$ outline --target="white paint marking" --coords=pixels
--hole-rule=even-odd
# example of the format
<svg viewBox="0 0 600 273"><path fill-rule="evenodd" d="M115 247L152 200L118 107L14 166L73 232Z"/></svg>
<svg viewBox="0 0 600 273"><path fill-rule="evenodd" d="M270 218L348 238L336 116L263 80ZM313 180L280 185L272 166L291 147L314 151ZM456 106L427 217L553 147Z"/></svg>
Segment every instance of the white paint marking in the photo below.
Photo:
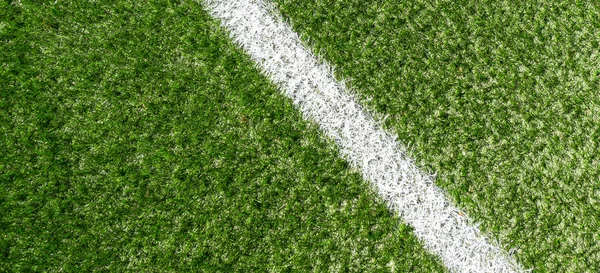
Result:
<svg viewBox="0 0 600 273"><path fill-rule="evenodd" d="M228 29L233 39L242 46L263 71L294 103L302 112L304 117L317 123L327 136L334 139L344 157L354 166L361 170L364 178L375 185L380 195L387 201L390 208L397 212L405 222L414 228L414 233L429 251L440 256L447 268L454 272L520 272L524 270L511 256L489 240L445 197L443 192L435 186L431 177L420 171L406 153L405 148L395 141L396 137L383 130L377 123L349 93L344 84L336 81L329 65L318 60L302 43L298 36L281 18L269 3L262 0L204 0L210 13L221 20L222 25Z"/></svg>

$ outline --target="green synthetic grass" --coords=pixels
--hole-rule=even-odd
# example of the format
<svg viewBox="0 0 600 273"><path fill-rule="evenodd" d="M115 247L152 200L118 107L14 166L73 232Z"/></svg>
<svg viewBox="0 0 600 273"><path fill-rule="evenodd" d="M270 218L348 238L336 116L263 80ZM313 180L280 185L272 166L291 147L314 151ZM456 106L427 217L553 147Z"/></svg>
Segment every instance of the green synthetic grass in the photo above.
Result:
<svg viewBox="0 0 600 273"><path fill-rule="evenodd" d="M598 2L572 1L562 4L555 1L387 1L335 0L324 1L276 0L277 6L298 32L327 60L338 67L338 77L349 77L351 85L368 107L388 117L385 125L414 149L414 157L424 169L438 174L437 184L449 192L450 196L474 218L482 223L482 229L498 238L510 248L515 248L517 256L527 268L535 268L535 272L598 272L600 268L600 168L598 152L600 140L600 57L598 38L600 34L600 10Z"/></svg>
<svg viewBox="0 0 600 273"><path fill-rule="evenodd" d="M251 61L227 39L227 35L202 9L198 3L190 1L66 1L23 1L0 1L0 271L125 271L230 272L331 270L369 272L393 269L398 272L439 272L444 270L436 259L425 253L408 228L400 223L373 194L366 183L339 158L332 144L323 140L314 126L303 121L300 115L256 69Z"/></svg>

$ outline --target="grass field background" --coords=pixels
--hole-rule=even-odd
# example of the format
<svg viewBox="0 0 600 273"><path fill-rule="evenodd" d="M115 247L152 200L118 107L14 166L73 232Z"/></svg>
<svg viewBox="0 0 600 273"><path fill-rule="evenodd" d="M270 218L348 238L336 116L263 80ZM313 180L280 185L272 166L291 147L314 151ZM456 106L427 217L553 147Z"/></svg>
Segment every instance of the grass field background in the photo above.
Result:
<svg viewBox="0 0 600 273"><path fill-rule="evenodd" d="M339 76L349 79L357 94L371 110L387 116L386 126L414 149L414 157L424 169L438 174L437 184L446 190L457 203L482 224L482 228L512 248L525 266L540 272L598 272L600 268L600 209L600 163L598 153L600 138L600 98L598 94L600 79L600 6L597 2L575 1L560 3L553 1L435 1L321 1L275 0L280 10L307 42L338 68Z"/></svg>
<svg viewBox="0 0 600 273"><path fill-rule="evenodd" d="M253 63L227 39L226 33L194 1L121 1L90 3L76 1L54 5L23 1L0 5L3 28L0 37L2 89L0 111L0 216L0 271L188 271L225 272L333 270L362 272L394 269L400 272L436 272L444 270L436 259L425 253L408 228L400 223L375 196L366 183L338 157L334 147L319 136L316 126L306 123L292 106L254 67Z"/></svg>
<svg viewBox="0 0 600 273"><path fill-rule="evenodd" d="M402 225L359 177L338 155L333 144L322 138L315 125L306 122L227 37L227 33L195 1L22 1L0 1L0 229L0 269L7 271L153 271L206 271L307 270L439 272L444 270L437 259L425 253L408 226ZM576 1L564 4L550 2L448 1L314 1L274 0L280 12L322 57L336 66L339 78L347 78L359 98L373 111L388 116L385 126L414 150L413 156L424 170L438 174L437 184L488 233L513 249L524 266L539 272L597 272L600 268L599 200L600 196L598 145L600 135L599 60L600 15L598 4Z"/></svg>

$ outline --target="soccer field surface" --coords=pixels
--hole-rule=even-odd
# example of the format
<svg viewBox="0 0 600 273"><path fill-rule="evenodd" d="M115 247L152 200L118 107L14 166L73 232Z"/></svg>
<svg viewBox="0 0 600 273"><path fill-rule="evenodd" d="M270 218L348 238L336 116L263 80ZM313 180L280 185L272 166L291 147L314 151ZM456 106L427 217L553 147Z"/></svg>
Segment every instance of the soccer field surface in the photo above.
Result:
<svg viewBox="0 0 600 273"><path fill-rule="evenodd" d="M0 2L0 183L0 270L5 271L161 271L242 272L264 271L445 272L448 267L388 205L362 173L344 157L337 143L325 135L317 121L304 118L297 106L258 66L202 1L60 1L43 3L23 0ZM600 166L599 161L600 121L600 4L577 2L440 1L321 1L273 0L275 16L281 16L321 60L333 65L336 79L343 80L356 100L409 150L409 155L423 172L435 175L435 183L460 211L466 213L487 237L532 272L598 272L600 268Z"/></svg>

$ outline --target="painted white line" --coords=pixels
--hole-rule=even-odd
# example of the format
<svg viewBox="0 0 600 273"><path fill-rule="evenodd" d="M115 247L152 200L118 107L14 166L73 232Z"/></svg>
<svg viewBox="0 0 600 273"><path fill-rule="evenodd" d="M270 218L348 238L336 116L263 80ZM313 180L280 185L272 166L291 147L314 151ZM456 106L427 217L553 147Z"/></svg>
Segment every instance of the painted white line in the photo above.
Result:
<svg viewBox="0 0 600 273"><path fill-rule="evenodd" d="M317 123L325 134L335 140L342 154L351 164L360 169L365 179L374 184L380 194L405 222L414 228L414 233L429 251L439 256L451 272L522 272L522 268L510 255L480 233L478 228L452 204L434 184L431 177L421 172L407 155L404 147L395 141L396 137L383 130L372 117L350 95L344 84L336 81L329 65L320 61L303 45L298 36L280 17L269 2L262 0L204 0L211 15L221 20L221 24L229 30L232 37L246 51L262 70L303 113L303 117Z"/></svg>

